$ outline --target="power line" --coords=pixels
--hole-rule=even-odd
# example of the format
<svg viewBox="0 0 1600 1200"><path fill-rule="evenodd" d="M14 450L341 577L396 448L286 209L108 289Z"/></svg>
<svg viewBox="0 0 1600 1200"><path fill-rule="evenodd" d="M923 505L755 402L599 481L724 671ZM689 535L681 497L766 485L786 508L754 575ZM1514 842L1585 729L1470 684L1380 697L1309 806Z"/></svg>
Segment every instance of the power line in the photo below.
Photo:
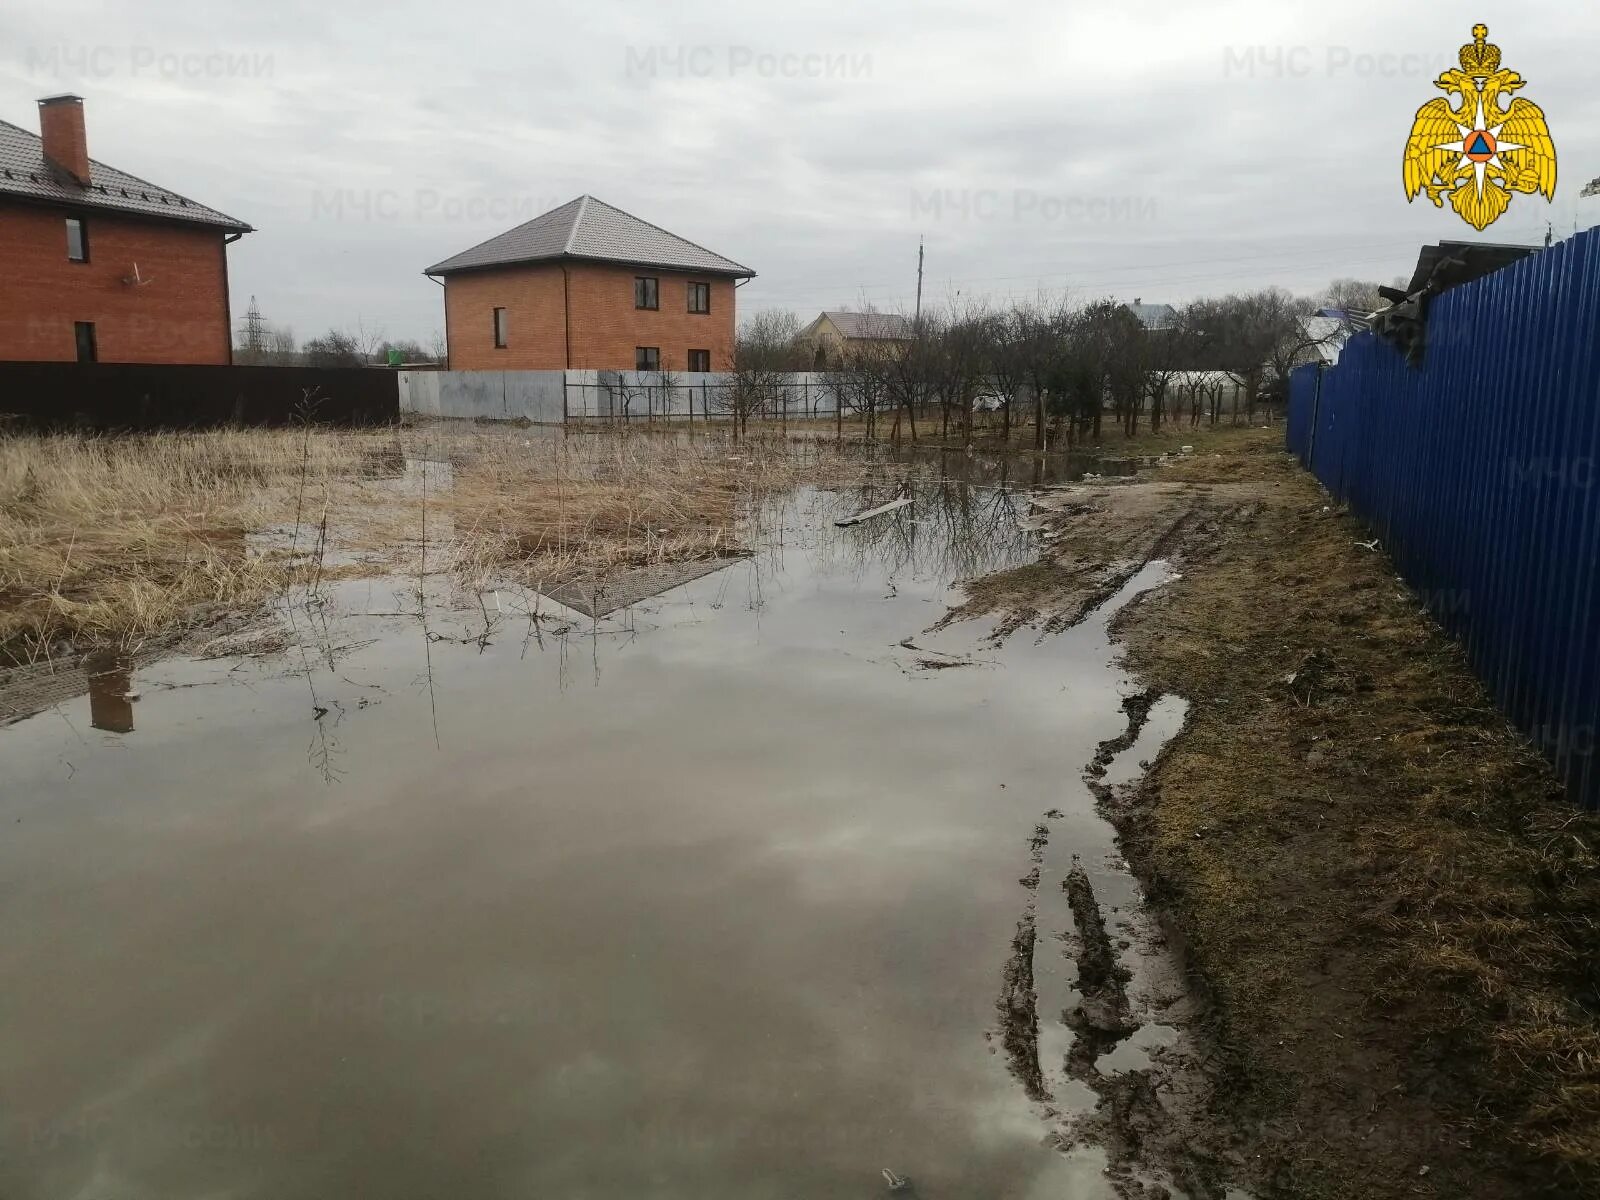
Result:
<svg viewBox="0 0 1600 1200"><path fill-rule="evenodd" d="M1279 274L1354 263L1365 264L1390 258L1387 254L1350 258L1350 252L1367 249L1414 248L1426 243L1426 239L1413 236L1408 238L1356 244L1345 247L1331 258L1325 256L1333 251L1320 251L1314 260L1275 251L1197 259L1174 260L1156 266L1145 264L1123 268L1107 267L1097 269L1102 273L1109 271L1144 272L1148 274L1129 278L1100 278L1086 281L1073 279L1074 271L1043 272L1009 275L959 277L946 280L946 284L965 284L1026 279L1042 284L1048 279L1065 278L1070 286L1082 289L1125 287L1161 287L1213 279L1240 278L1259 273L1255 267L1231 272L1208 272L1183 276L1150 275L1151 271L1161 272L1173 267L1272 260L1283 265ZM858 292L895 289L903 285L895 283L821 283L797 283L774 292L758 292L763 303L799 297L808 299L825 293L836 297L841 291ZM1512 237L1527 235L1527 231L1509 231Z"/></svg>
<svg viewBox="0 0 1600 1200"><path fill-rule="evenodd" d="M1081 291L1151 289L1158 291L1188 283L1258 277L1263 273L1258 267L1234 272L1213 272L1188 276L1129 278L1109 280L1077 280L1069 278L1056 289ZM752 298L751 303L774 304L784 301L793 304L799 299L817 298L824 303L844 289L819 287L806 292L760 295ZM1362 265L1392 261L1391 254L1353 259L1345 256L1322 263L1301 263L1285 269L1296 273L1318 269L1327 270L1343 265ZM978 297L996 300L1026 298L1044 287L1044 276L1039 276L1039 287L1032 289L1009 289L976 293ZM952 284L960 281L948 280Z"/></svg>
<svg viewBox="0 0 1600 1200"><path fill-rule="evenodd" d="M1248 255L1233 255L1204 259L1171 260L1156 268L1144 264L1122 268L1102 268L1108 270L1146 271L1174 267L1202 265L1215 262L1220 263L1274 259L1282 261L1285 255L1280 251ZM1072 276L1076 271L1058 271L1004 275L964 277L947 280L953 283L973 283L1022 279L1041 279ZM1399 247L1412 247L1419 244L1416 238L1395 241L1359 244L1345 248L1340 254L1341 259L1351 250ZM808 293L819 290L837 290L842 285L835 283L796 283L792 289L786 287L784 294L798 294L802 288ZM854 290L877 290L901 286L894 283L855 283L848 286Z"/></svg>

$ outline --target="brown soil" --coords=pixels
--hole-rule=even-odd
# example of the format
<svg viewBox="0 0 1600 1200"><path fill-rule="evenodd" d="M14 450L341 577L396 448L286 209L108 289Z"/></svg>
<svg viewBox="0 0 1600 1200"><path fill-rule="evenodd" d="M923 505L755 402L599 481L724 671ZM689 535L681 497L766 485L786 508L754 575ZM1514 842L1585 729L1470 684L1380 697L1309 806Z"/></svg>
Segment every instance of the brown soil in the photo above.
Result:
<svg viewBox="0 0 1600 1200"><path fill-rule="evenodd" d="M1360 525L1339 512L1267 431L1242 431L1130 480L1046 493L1049 554L1038 564L977 582L960 616L1000 612L1004 629L1028 621L1070 623L1152 556L1173 559L1182 577L1123 611L1112 627L1145 684L1190 698L1190 721L1131 794L1104 795L1131 862L1177 936L1214 1015L1212 1128L1196 1137L1224 1151L1238 1183L1260 1198L1600 1196L1600 819L1575 813L1538 757L1492 706L1455 644L1440 632Z"/></svg>
<svg viewBox="0 0 1600 1200"><path fill-rule="evenodd" d="M1038 1048L1038 1020L1033 968L1033 950L1036 938L1036 916L1034 904L1031 899L1024 915L1019 921L1009 954L1002 972L1002 992L997 1004L1000 1017L1002 1043L1012 1068L1031 1100L1040 1101L1051 1099L1044 1083Z"/></svg>

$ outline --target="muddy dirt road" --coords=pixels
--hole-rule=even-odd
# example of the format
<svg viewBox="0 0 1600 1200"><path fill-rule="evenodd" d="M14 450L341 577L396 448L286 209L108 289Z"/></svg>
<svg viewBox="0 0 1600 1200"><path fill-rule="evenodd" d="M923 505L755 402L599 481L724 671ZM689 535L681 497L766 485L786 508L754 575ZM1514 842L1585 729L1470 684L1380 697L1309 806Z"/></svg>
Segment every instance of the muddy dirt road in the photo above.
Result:
<svg viewBox="0 0 1600 1200"><path fill-rule="evenodd" d="M1589 1196L1600 1192L1600 821L1572 809L1536 752L1495 710L1456 646L1429 617L1427 604L1471 602L1463 595L1420 597L1397 578L1378 538L1338 511L1266 431L1239 431L1127 480L1095 481L1037 496L1032 519L1046 548L1039 561L976 581L955 617L1046 629L1072 624L1154 555L1174 563L1180 578L1119 612L1110 629L1152 697L1175 691L1190 700L1188 722L1137 787L1095 783L1136 871L1187 948L1213 1044L1209 1117L1191 1130L1193 1150L1219 1158L1259 1195L1312 1198Z"/></svg>
<svg viewBox="0 0 1600 1200"><path fill-rule="evenodd" d="M1071 630L1012 632L980 619L935 629L957 582L1030 562L1039 550L1016 493L951 483L917 486L915 506L848 530L832 525L868 497L806 490L765 510L752 558L596 621L511 588L466 603L433 581L426 623L407 580L337 582L287 605L289 647L108 670L102 690L0 729L6 772L0 925L6 1017L0 1045L0 1193L10 1197L632 1196L776 1197L887 1195L886 1168L920 1197L1106 1198L1205 1174L1193 1195L1223 1196L1211 1164L1190 1163L1176 1143L1145 1154L1128 1130L1164 1137L1152 1079L1181 1096L1183 987L1082 774L1098 753L1111 778L1134 776L1183 718L1181 702L1161 707L1133 741L1122 701L1138 691L1114 663L1106 623L1169 573L1152 562Z"/></svg>

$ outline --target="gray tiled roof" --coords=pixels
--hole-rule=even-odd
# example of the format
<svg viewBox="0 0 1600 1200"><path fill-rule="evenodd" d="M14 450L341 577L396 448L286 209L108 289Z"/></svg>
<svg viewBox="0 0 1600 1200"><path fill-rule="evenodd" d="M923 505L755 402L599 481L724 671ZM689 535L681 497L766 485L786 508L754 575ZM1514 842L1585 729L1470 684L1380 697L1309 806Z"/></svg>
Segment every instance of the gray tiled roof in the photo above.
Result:
<svg viewBox="0 0 1600 1200"><path fill-rule="evenodd" d="M904 316L896 314L840 310L836 311L825 311L821 314L835 325L842 336L848 339L909 340L913 337L912 325Z"/></svg>
<svg viewBox="0 0 1600 1200"><path fill-rule="evenodd" d="M94 160L90 160L90 184L87 188L46 162L40 137L14 125L0 120L0 196L15 196L43 203L68 205L79 208L108 210L212 226L236 232L250 232L250 225Z"/></svg>
<svg viewBox="0 0 1600 1200"><path fill-rule="evenodd" d="M590 259L711 274L750 277L756 274L748 268L589 196L585 195L426 269L425 274L446 274L462 270L562 258Z"/></svg>

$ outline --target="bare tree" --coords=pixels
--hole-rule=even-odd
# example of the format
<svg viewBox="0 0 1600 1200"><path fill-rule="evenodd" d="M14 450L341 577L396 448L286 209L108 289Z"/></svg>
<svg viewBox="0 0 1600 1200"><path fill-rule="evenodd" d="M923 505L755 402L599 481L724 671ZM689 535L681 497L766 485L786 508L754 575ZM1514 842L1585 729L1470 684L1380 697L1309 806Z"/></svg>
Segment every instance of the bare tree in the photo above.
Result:
<svg viewBox="0 0 1600 1200"><path fill-rule="evenodd" d="M1001 433L1002 441L1009 444L1017 401L1026 394L1029 375L1027 356L1025 350L1026 324L1018 307L1014 306L994 315L989 322L986 365L987 375L993 386L1000 406L1002 426Z"/></svg>
<svg viewBox="0 0 1600 1200"><path fill-rule="evenodd" d="M673 413L673 399L676 393L683 389L684 385L680 376L669 368L663 367L657 374L654 387L660 399L660 408L664 418L669 420ZM653 406L649 411L653 411Z"/></svg>
<svg viewBox="0 0 1600 1200"><path fill-rule="evenodd" d="M643 372L633 371L610 370L597 372L597 380L602 393L609 401L608 407L614 420L619 414L625 425L631 423L635 404L642 403L648 416L650 393L650 386Z"/></svg>
<svg viewBox="0 0 1600 1200"><path fill-rule="evenodd" d="M936 350L930 331L932 320L930 315L912 323L912 339L898 349L888 348L880 351L883 357L883 375L888 388L887 397L893 408L894 418L890 433L890 441L899 444L902 415L907 418L911 440L917 441L916 417L919 406L924 405L931 392L931 381Z"/></svg>
<svg viewBox="0 0 1600 1200"><path fill-rule="evenodd" d="M988 363L993 321L985 307L953 298L946 310L934 315L926 331L928 343L928 384L940 407L942 421L941 436L948 437L951 415L955 415L964 445L971 445L973 434L975 397L984 380Z"/></svg>
<svg viewBox="0 0 1600 1200"><path fill-rule="evenodd" d="M363 364L370 364L378 361L380 347L385 344L384 332L381 327L374 326L369 328L364 319L359 317L354 332L347 335L361 357Z"/></svg>
<svg viewBox="0 0 1600 1200"><path fill-rule="evenodd" d="M1224 373L1236 384L1233 417L1237 421L1238 397L1243 394L1247 416L1252 416L1264 384L1269 379L1286 378L1289 370L1308 350L1320 344L1328 335L1320 334L1305 319L1316 310L1313 301L1296 297L1279 287L1197 302L1194 307L1208 366ZM1219 420L1218 399L1212 399L1211 422Z"/></svg>
<svg viewBox="0 0 1600 1200"><path fill-rule="evenodd" d="M833 376L833 385L841 413L847 410L863 418L865 437L876 438L879 414L887 408L889 392L888 376L889 358L875 349L853 349L846 352L838 369Z"/></svg>
<svg viewBox="0 0 1600 1200"><path fill-rule="evenodd" d="M367 361L355 339L348 333L338 330L331 330L320 337L311 339L305 343L302 353L306 365L325 368L362 366Z"/></svg>
<svg viewBox="0 0 1600 1200"><path fill-rule="evenodd" d="M1022 382L1033 398L1035 425L1034 444L1037 451L1047 450L1046 422L1052 391L1064 391L1069 364L1069 343L1075 320L1075 314L1065 294L1053 297L1042 295L1035 302L1016 305L1013 311L1015 346Z"/></svg>
<svg viewBox="0 0 1600 1200"><path fill-rule="evenodd" d="M1332 281L1321 298L1321 306L1346 312L1370 313L1384 306L1385 302L1378 293L1379 283L1351 278L1340 278Z"/></svg>
<svg viewBox="0 0 1600 1200"><path fill-rule="evenodd" d="M1158 432L1166 416L1169 397L1173 403L1174 420L1178 414L1181 396L1177 395L1181 375L1195 364L1199 350L1194 317L1190 305L1178 310L1173 321L1162 327L1145 330L1140 340L1139 356L1141 360L1143 386L1148 405L1150 431Z"/></svg>
<svg viewBox="0 0 1600 1200"><path fill-rule="evenodd" d="M1095 302L1077 314L1069 344L1073 362L1070 374L1074 396L1072 431L1068 440L1080 440L1087 434L1099 440L1103 414L1108 403L1126 434L1135 432L1144 393L1144 326L1124 304L1108 299Z"/></svg>
<svg viewBox="0 0 1600 1200"><path fill-rule="evenodd" d="M290 327L270 327L266 336L266 361L272 365L294 365L299 359L294 333Z"/></svg>
<svg viewBox="0 0 1600 1200"><path fill-rule="evenodd" d="M732 417L737 436L747 435L749 418L769 406L785 385L784 376L798 368L803 354L796 343L801 324L791 311L767 310L754 314L741 325L735 340L732 380L720 400L720 406Z"/></svg>

